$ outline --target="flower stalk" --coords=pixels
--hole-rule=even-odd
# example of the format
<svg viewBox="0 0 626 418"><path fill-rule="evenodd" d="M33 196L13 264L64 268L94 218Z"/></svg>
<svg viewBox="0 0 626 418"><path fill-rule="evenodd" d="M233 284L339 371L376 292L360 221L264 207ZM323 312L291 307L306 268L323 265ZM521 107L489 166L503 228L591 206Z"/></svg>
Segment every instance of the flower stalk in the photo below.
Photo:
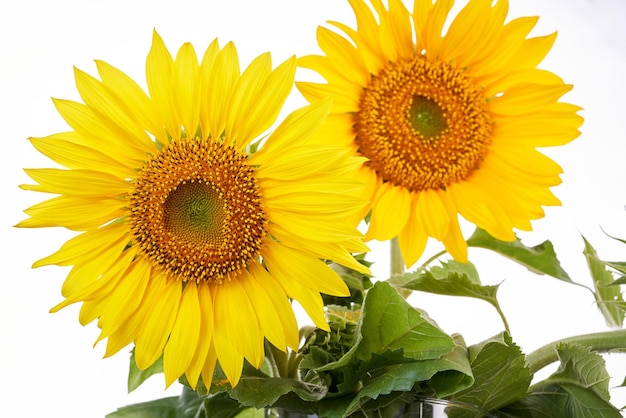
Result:
<svg viewBox="0 0 626 418"><path fill-rule="evenodd" d="M585 346L596 352L606 353L618 351L622 352L626 350L626 329L617 330L586 334L564 338L545 345L534 351L526 356L527 364L532 374L553 363L559 360L556 348L561 344L576 344Z"/></svg>

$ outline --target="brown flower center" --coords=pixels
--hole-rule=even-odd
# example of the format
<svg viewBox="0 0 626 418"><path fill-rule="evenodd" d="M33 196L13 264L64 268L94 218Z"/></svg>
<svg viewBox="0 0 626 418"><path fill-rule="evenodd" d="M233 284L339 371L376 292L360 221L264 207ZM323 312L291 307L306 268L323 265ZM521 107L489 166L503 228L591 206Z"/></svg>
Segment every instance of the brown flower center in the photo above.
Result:
<svg viewBox="0 0 626 418"><path fill-rule="evenodd" d="M431 189L443 189L452 184L468 178L480 165L486 156L493 128L493 122L485 98L463 71L443 62L430 62L420 55L412 59L389 64L381 73L372 78L371 84L365 89L360 102L360 109L355 115L356 142L361 153L369 159L368 165L385 181L404 187L413 192Z"/></svg>
<svg viewBox="0 0 626 418"><path fill-rule="evenodd" d="M246 155L232 148L211 140L183 140L171 143L157 153L144 165L139 174L129 200L131 231L134 239L144 254L157 264L182 280L206 280L220 282L230 274L246 267L250 260L259 255L266 230L267 218L261 206L260 190L254 175L254 168L249 165Z"/></svg>

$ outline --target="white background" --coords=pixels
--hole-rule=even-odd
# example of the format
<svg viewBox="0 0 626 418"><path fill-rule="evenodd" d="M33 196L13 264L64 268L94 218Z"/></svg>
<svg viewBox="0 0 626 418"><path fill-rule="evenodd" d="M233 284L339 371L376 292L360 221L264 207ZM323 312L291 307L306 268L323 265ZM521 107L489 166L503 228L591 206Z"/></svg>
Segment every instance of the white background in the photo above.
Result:
<svg viewBox="0 0 626 418"><path fill-rule="evenodd" d="M104 344L91 348L99 332L94 323L83 328L77 322L78 306L72 306L52 315L47 310L61 300L60 287L67 270L54 266L31 271L32 262L56 250L71 234L58 229L26 230L11 227L24 217L21 210L43 199L45 195L18 190L17 184L29 182L21 167L47 167L52 164L32 148L25 138L68 130L50 101L50 96L79 100L73 82L72 65L96 75L93 59L100 59L120 68L145 87L144 65L155 27L173 54L184 41L192 41L199 56L216 36L223 44L233 39L244 65L261 52L270 51L276 64L291 56L317 52L314 29L328 19L353 24L353 17L347 2L338 0L194 1L25 1L2 2L0 6L0 157L2 197L0 311L0 415L24 417L98 417L130 403L179 394L177 383L165 392L162 377L154 377L130 395L126 394L127 350L103 361ZM510 16L541 15L535 35L559 32L556 44L541 67L554 71L576 87L565 99L583 107L585 120L582 136L569 145L546 152L564 167L563 184L554 190L564 206L546 209L546 218L534 223L535 232L520 234L528 245L551 239L566 270L576 282L591 284L582 255L582 233L595 245L603 259L626 260L626 247L602 235L601 226L610 234L626 238L625 188L626 94L626 0L511 0ZM503 282L499 296L516 341L527 352L560 337L607 329L587 290L546 277L534 275L510 262L494 258L483 251L472 250L469 257L477 263L486 284ZM502 331L494 310L482 302L417 294L410 300L427 311L448 332L462 332L469 345ZM606 356L613 376L611 386L620 385L626 374L626 355ZM372 243L377 263L373 269L379 277L385 277L387 244ZM617 406L626 405L626 388L612 391ZM294 90L288 111L304 103ZM440 248L435 242L427 251L431 255Z"/></svg>

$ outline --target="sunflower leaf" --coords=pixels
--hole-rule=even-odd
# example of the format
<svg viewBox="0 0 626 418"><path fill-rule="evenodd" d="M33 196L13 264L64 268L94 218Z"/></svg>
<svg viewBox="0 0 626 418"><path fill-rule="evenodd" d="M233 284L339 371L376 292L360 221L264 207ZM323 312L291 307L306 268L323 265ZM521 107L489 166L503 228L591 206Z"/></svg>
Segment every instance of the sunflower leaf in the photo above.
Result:
<svg viewBox="0 0 626 418"><path fill-rule="evenodd" d="M129 405L123 407L114 412L107 414L105 418L178 418L183 416L178 414L178 397L169 397L146 402Z"/></svg>
<svg viewBox="0 0 626 418"><path fill-rule="evenodd" d="M455 262L443 263L441 267L434 267L425 272L413 272L394 276L387 281L394 286L401 288L449 296L471 297L485 301L492 305L500 315L506 327L506 320L501 311L497 297L497 292L500 285L481 285L473 265L462 267L463 264Z"/></svg>
<svg viewBox="0 0 626 418"><path fill-rule="evenodd" d="M493 251L510 259L524 266L534 273L548 275L567 282L574 283L569 276L561 266L559 262L551 242L547 241L533 247L527 247L518 239L511 242L506 242L495 239L484 230L477 228L473 234L467 241L467 246L487 249Z"/></svg>
<svg viewBox="0 0 626 418"><path fill-rule="evenodd" d="M272 378L252 376L248 377L243 377L235 388L230 389L228 393L231 397L243 405L259 408L274 404L280 397L288 393L293 392L302 400L313 402L322 399L326 394L326 390L325 386L301 381L302 380L287 378Z"/></svg>
<svg viewBox="0 0 626 418"><path fill-rule="evenodd" d="M558 370L548 378L532 386L527 396L500 411L502 416L521 417L544 417L565 416L575 418L619 418L622 414L609 402L609 377L604 360L599 354L593 352L587 347L574 344L562 344L557 347L560 364Z"/></svg>
<svg viewBox="0 0 626 418"><path fill-rule="evenodd" d="M619 286L609 286L614 283L614 278L612 272L607 268L606 263L600 259L592 245L583 237L585 245L583 253L586 259L593 281L595 290L594 294L599 308L608 326L615 327L621 327L623 323L626 311L626 307Z"/></svg>
<svg viewBox="0 0 626 418"><path fill-rule="evenodd" d="M343 416L348 416L358 410L373 408L377 410L381 406L379 402L371 402L383 395L388 395L394 392L405 392L410 391L420 382L436 392L438 396L446 396L469 387L473 383L472 373L465 348L460 346L451 352L438 359L433 359L395 364L384 367L372 367L372 364L368 365L367 379L363 379L363 386L356 394ZM436 375L447 371L446 379L442 378L426 383ZM370 407L365 407L366 402Z"/></svg>
<svg viewBox="0 0 626 418"><path fill-rule="evenodd" d="M530 371L526 365L525 357L518 346L514 344L510 336L505 332L476 345L469 347L469 355L473 374L475 381L472 386L454 397L454 399L473 404L478 405L487 410L494 410L524 397L527 391L531 381Z"/></svg>
<svg viewBox="0 0 626 418"><path fill-rule="evenodd" d="M221 392L210 396L205 399L197 413L193 418L234 418L251 407L242 405L237 401L233 399L225 392Z"/></svg>
<svg viewBox="0 0 626 418"><path fill-rule="evenodd" d="M133 348L130 359L129 371L127 387L128 387L128 393L132 392L142 384L146 380L151 376L163 372L163 361L162 356L150 366L144 370L139 369L136 363L135 358L135 353Z"/></svg>
<svg viewBox="0 0 626 418"><path fill-rule="evenodd" d="M106 418L191 418L202 417L205 415L201 415L202 405L204 399L188 388L183 388L181 395L177 397L169 397L141 403L130 405L120 408L115 412L106 415Z"/></svg>
<svg viewBox="0 0 626 418"><path fill-rule="evenodd" d="M454 342L452 338L436 326L424 311L419 310L413 307L387 282L378 282L369 290L364 302L360 326L361 339L358 343L355 355L358 359L365 361L369 360L373 354L380 354L386 351L393 351L401 348L405 357L414 360L424 360L438 358L454 349Z"/></svg>

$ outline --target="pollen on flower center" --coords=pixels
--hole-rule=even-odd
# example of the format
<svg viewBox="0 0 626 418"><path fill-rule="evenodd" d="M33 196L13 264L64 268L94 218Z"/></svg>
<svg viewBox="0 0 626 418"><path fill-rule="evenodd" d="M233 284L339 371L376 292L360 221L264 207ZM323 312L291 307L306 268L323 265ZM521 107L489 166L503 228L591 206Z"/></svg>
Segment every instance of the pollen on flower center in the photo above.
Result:
<svg viewBox="0 0 626 418"><path fill-rule="evenodd" d="M431 62L421 55L412 59L390 64L377 76L373 78L361 97L359 110L355 115L356 142L360 152L369 159L368 165L385 181L404 187L413 192L431 189L444 189L449 185L467 178L478 168L485 157L491 138L493 122L487 108L486 99L463 71L443 62Z"/></svg>
<svg viewBox="0 0 626 418"><path fill-rule="evenodd" d="M183 280L206 280L220 282L230 274L246 267L248 262L259 254L266 231L267 218L261 206L260 190L254 175L254 168L248 164L246 155L231 147L209 140L194 139L174 141L153 156L141 170L129 199L130 223L134 241L138 244L142 252L156 264Z"/></svg>

